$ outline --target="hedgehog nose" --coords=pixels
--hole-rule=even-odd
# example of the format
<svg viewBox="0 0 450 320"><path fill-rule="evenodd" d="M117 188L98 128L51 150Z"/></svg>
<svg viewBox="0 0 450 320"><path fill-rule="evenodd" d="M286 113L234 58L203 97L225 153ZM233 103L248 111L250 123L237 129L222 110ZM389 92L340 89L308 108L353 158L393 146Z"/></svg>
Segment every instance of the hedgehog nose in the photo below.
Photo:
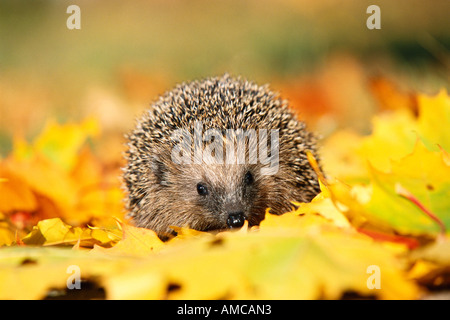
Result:
<svg viewBox="0 0 450 320"><path fill-rule="evenodd" d="M228 214L227 224L229 228L237 228L242 227L245 221L244 213L242 212L233 212Z"/></svg>

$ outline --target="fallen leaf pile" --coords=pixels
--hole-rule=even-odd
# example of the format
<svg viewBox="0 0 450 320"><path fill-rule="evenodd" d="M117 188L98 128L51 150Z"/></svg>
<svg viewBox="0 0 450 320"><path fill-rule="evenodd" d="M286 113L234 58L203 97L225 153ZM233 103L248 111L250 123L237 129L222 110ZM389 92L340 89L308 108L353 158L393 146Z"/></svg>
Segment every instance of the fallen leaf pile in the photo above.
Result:
<svg viewBox="0 0 450 320"><path fill-rule="evenodd" d="M390 108L373 118L373 132L366 136L343 130L337 131L323 142L321 168L310 155L310 162L319 174L322 192L309 203L295 203L296 209L281 216L271 215L269 209L260 226L218 233L207 233L184 228L175 228L179 235L163 243L153 231L132 226L124 217L118 167L108 166L95 154L93 144L100 130L95 120L87 120L83 123L59 125L51 121L31 144L16 138L13 152L0 163L0 299L106 298L111 299L336 299L357 298L380 299L416 299L434 297L449 297L450 279L450 155L450 97L444 90L435 96L416 95L417 110L407 107ZM76 286L76 279L80 280L80 290Z"/></svg>

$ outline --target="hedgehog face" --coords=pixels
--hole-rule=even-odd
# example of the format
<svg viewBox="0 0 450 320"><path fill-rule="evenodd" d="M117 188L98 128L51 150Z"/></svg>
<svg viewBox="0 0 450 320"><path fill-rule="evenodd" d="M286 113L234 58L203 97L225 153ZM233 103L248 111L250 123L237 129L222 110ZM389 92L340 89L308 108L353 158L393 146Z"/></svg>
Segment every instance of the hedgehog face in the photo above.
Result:
<svg viewBox="0 0 450 320"><path fill-rule="evenodd" d="M257 225L263 219L266 206L265 199L261 196L261 178L257 166L245 165L201 165L178 166L176 169L172 166L168 173L165 191L178 198L177 208L173 208L169 203L167 208L176 225L181 220L186 226L199 230L210 230L242 227L246 219L252 225Z"/></svg>
<svg viewBox="0 0 450 320"><path fill-rule="evenodd" d="M169 193L179 199L175 202L190 211L185 211L179 208L173 209L169 203L166 208L175 225L182 223L191 228L199 230L210 230L242 227L247 219L250 226L259 224L263 217L268 204L266 198L260 196L263 192L262 182L270 178L265 177L263 165L257 163L249 164L250 147L256 148L256 142L249 144L249 139L242 136L228 134L222 136L218 130L214 142L206 143L202 140L189 144L168 145L159 157L164 161L159 161L160 165L153 165L153 174L157 177L157 181L166 194L161 196L167 197ZM244 139L242 145L249 147L242 149L236 148L239 139ZM200 152L196 151L196 146L200 148ZM182 158L178 156L182 153Z"/></svg>
<svg viewBox="0 0 450 320"><path fill-rule="evenodd" d="M194 200L195 205L202 208L200 211L206 220L211 221L211 226L206 228L217 229L234 228L238 228L242 226L246 219L250 225L257 225L262 219L264 212L265 204L262 203L262 199L258 196L260 188L260 180L256 168L243 165L235 165L231 166L220 165L216 166L206 166L201 170L201 174L194 179L190 186L193 190L194 195L189 201Z"/></svg>
<svg viewBox="0 0 450 320"><path fill-rule="evenodd" d="M145 178L141 177L140 188L142 195L142 200L131 205L141 213L134 218L138 225L155 230L163 240L174 234L171 226L186 227L202 231L221 230L231 228L239 228L247 221L249 226L258 225L263 220L267 207L275 208L279 199L270 197L279 187L276 176L261 175L261 165L230 165L224 164L220 165L212 164L190 165L174 164L167 157L161 156L148 168Z"/></svg>

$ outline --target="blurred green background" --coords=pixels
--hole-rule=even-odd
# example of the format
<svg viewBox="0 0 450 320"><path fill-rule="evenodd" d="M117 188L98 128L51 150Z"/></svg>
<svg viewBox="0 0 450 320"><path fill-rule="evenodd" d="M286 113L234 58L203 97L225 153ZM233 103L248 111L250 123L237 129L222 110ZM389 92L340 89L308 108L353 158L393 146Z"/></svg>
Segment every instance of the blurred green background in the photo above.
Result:
<svg viewBox="0 0 450 320"><path fill-rule="evenodd" d="M325 106L321 115L334 108L326 108L332 100L348 106L347 113L353 113L357 110L372 110L375 102L364 90L365 81L372 76L379 75L392 78L403 90L433 93L449 84L450 19L450 0L347 1L327 0L319 1L269 0L185 1L177 0L129 1L1 0L0 5L0 156L4 156L12 149L12 136L22 136L29 139L36 135L49 118L65 121L79 120L89 115L97 116L106 132L122 135L133 123L134 119L157 96L178 82L228 72L262 83L272 83L273 88L295 99L295 92L307 92L300 101L307 115L308 110ZM66 26L67 6L77 4L81 10L81 30L69 30ZM381 30L368 30L366 9L373 3L381 8ZM355 125L355 118L337 121L338 117L324 117L320 129ZM368 119L361 121L361 130L367 130ZM337 100L332 88L343 96ZM326 95L327 101L316 103Z"/></svg>

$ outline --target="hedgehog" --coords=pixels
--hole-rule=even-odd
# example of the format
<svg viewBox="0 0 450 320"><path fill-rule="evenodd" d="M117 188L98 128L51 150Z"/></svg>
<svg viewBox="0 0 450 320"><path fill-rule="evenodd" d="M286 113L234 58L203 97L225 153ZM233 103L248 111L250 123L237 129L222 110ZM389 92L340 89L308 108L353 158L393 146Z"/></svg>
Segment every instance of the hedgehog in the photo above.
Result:
<svg viewBox="0 0 450 320"><path fill-rule="evenodd" d="M318 159L316 135L306 129L305 123L298 120L290 109L288 101L284 100L267 85L261 86L240 77L225 75L180 84L159 97L137 121L134 129L127 136L126 165L123 169L123 183L127 196L124 202L129 216L136 226L154 230L162 240L166 240L176 235L176 227L186 227L201 231L223 230L230 228L241 228L246 220L249 226L257 226L264 219L267 209L272 214L280 215L293 209L293 202L309 202L320 191L317 176L307 159L307 149Z"/></svg>

